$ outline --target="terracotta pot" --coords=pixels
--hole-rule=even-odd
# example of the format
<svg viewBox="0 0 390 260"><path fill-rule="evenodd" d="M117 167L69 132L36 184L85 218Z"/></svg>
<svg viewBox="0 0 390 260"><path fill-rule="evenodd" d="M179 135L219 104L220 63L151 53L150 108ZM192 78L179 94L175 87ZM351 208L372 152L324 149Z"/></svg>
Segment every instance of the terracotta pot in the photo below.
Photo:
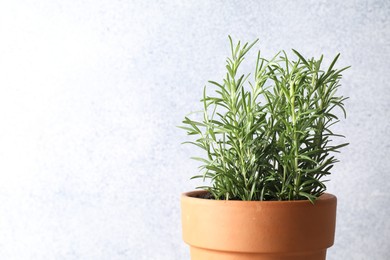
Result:
<svg viewBox="0 0 390 260"><path fill-rule="evenodd" d="M308 201L236 201L214 200L197 198L200 194L204 195L205 191L195 191L184 193L181 197L183 240L190 245L191 260L300 260L326 260L326 250L333 245L334 241L337 198L332 194L323 194L313 205Z"/></svg>

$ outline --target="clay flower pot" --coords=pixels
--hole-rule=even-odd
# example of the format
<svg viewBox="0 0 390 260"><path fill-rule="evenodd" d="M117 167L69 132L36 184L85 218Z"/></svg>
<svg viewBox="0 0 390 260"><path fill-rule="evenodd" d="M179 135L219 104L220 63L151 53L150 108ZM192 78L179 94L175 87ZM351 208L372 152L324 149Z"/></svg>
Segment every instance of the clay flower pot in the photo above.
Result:
<svg viewBox="0 0 390 260"><path fill-rule="evenodd" d="M183 238L185 242L190 244L191 260L299 260L326 260L326 250L333 245L334 241L337 199L334 195L324 194L318 198L314 205L307 200L293 201L232 201L203 199L197 197L206 191L195 191L184 193L181 197Z"/></svg>

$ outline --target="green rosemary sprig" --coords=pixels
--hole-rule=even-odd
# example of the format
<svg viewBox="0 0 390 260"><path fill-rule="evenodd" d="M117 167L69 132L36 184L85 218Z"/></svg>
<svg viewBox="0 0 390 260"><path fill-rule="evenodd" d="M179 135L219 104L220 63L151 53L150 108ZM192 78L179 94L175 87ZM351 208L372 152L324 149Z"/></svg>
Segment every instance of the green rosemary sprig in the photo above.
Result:
<svg viewBox="0 0 390 260"><path fill-rule="evenodd" d="M206 151L206 158L192 158L201 162L201 174L192 178L211 179L211 185L202 187L210 192L215 199L258 200L295 200L308 199L312 202L326 190L324 177L328 176L333 166L337 161L333 154L348 143L332 145L332 138L342 136L332 132L331 127L340 121L333 109L338 108L342 110L345 116L344 102L346 98L337 95L341 73L349 67L337 70L333 68L339 56L338 54L326 70L321 69L323 57L317 60L313 58L308 60L295 50L293 50L297 60L291 60L283 50L270 60L263 59L258 51L253 83L248 82L249 75L239 75L238 70L246 54L257 42L234 45L230 36L231 57L227 58L226 75L222 82L208 81L214 89L213 95L208 95L205 86L202 99L203 107L203 120L195 121L186 116L182 127L188 134L199 137L193 141L187 142L195 145Z"/></svg>

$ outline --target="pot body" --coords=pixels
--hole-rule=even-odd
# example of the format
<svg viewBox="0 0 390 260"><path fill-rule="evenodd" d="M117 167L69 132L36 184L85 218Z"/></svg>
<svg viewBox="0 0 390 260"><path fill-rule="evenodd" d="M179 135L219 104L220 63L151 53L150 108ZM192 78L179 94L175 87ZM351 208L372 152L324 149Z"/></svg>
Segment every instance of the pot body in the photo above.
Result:
<svg viewBox="0 0 390 260"><path fill-rule="evenodd" d="M334 241L337 199L334 195L324 194L313 204L306 200L296 201L234 201L201 199L196 197L207 191L195 191L186 193L181 196L183 241L190 245L191 260L306 260L326 260L326 249L333 245Z"/></svg>

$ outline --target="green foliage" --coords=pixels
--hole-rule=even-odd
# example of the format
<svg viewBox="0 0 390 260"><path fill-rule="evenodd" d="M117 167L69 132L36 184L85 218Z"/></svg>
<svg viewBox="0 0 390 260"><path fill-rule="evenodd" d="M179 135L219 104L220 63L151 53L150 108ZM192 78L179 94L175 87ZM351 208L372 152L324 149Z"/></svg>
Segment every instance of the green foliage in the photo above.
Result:
<svg viewBox="0 0 390 260"><path fill-rule="evenodd" d="M251 44L247 43L242 46L239 41L235 46L230 36L231 57L227 59L227 74L221 83L209 81L214 89L213 95L208 95L205 86L203 94L203 119L198 121L185 117L182 128L190 135L196 136L195 140L188 142L206 151L205 158L192 158L201 162L201 174L192 178L212 179L210 186L198 187L208 190L215 199L252 200L297 200L308 199L312 202L326 190L324 177L330 174L330 170L337 161L333 154L348 144L331 145L332 138L342 136L331 132L331 126L340 121L333 111L337 108L345 113L343 101L347 98L336 95L342 73L346 68L335 70L334 66L339 56L338 54L326 70L321 69L322 55L318 60L305 58L293 49L296 60L289 59L283 50L270 60L263 59L258 51L253 83L248 82L248 75L238 75L238 69L248 51L253 47L257 40Z"/></svg>

